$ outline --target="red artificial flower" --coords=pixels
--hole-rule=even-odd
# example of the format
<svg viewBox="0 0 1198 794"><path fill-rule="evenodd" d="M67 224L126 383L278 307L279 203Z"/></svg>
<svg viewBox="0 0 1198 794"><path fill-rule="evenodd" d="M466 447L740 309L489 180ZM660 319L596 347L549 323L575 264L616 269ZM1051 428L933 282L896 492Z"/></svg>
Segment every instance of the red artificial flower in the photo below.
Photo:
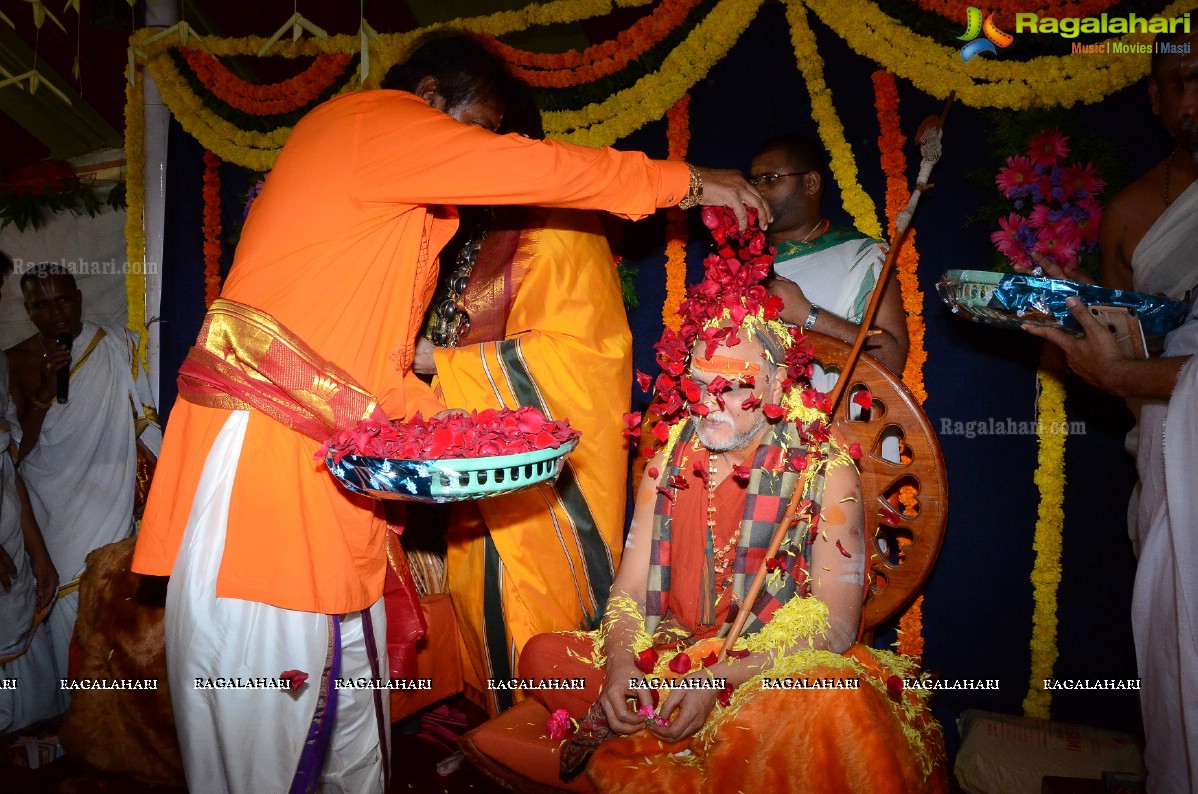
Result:
<svg viewBox="0 0 1198 794"><path fill-rule="evenodd" d="M1062 168L1060 182L1064 192L1062 200L1068 200L1074 196L1084 192L1083 197L1091 197L1103 191L1106 186L1106 182L1096 174L1093 163L1076 163Z"/></svg>
<svg viewBox="0 0 1198 794"><path fill-rule="evenodd" d="M669 668L672 672L683 675L689 671L692 667L692 661L688 655L684 652L678 652L675 656L669 663Z"/></svg>
<svg viewBox="0 0 1198 794"><path fill-rule="evenodd" d="M288 670L281 673L279 678L288 682L288 688L293 691L298 690L307 680L309 676L306 672L299 670Z"/></svg>
<svg viewBox="0 0 1198 794"><path fill-rule="evenodd" d="M571 736L574 732L574 725L568 713L565 709L557 709L548 718L546 724L546 729L550 739L554 741L563 741Z"/></svg>
<svg viewBox="0 0 1198 794"><path fill-rule="evenodd" d="M1016 156L1007 158L1005 167L1000 168L996 177L996 185L1005 198L1012 198L1029 187L1035 181L1036 176L1032 161L1027 157Z"/></svg>
<svg viewBox="0 0 1198 794"><path fill-rule="evenodd" d="M1050 168L1069 155L1068 137L1062 134L1059 128L1051 128L1043 131L1030 140L1028 154L1034 164L1046 168Z"/></svg>
<svg viewBox="0 0 1198 794"><path fill-rule="evenodd" d="M651 647L639 653L636 658L635 665L641 672L647 675L653 672L659 657L658 652Z"/></svg>
<svg viewBox="0 0 1198 794"><path fill-rule="evenodd" d="M1016 213L1011 213L999 220L1000 231L991 233L991 241L1002 255L1015 264L1023 266L1030 266L1032 261L1023 243L1017 239L1017 235L1027 222L1025 218Z"/></svg>

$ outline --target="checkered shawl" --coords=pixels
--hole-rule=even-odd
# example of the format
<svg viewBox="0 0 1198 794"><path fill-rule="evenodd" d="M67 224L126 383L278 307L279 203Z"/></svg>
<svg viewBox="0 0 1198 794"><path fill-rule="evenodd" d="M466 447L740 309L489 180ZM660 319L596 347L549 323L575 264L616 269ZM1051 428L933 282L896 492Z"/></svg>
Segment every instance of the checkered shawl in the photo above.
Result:
<svg viewBox="0 0 1198 794"><path fill-rule="evenodd" d="M779 551L780 570L768 575L745 626L745 635L760 630L769 620L776 609L796 595L805 596L811 591L808 577L812 542L815 536L824 484L823 466L818 466L814 472L797 472L785 462L792 451L803 455L806 450L798 446L799 430L793 423L778 423L770 428L756 450L751 469L733 572L732 608L718 635L726 634L764 557L776 528L782 520L795 488L803 484L802 506ZM656 503L646 599L646 629L651 635L669 610L672 520L674 493L668 486L665 492L659 492ZM685 451L695 433L694 421L688 421L675 445L661 482L669 483L671 477L681 474Z"/></svg>

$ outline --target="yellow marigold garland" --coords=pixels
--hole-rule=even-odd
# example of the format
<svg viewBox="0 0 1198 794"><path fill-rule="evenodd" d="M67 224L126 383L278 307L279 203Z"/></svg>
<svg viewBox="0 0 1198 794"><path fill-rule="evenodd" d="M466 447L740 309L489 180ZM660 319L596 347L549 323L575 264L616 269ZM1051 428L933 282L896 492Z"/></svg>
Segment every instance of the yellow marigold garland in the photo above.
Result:
<svg viewBox="0 0 1198 794"><path fill-rule="evenodd" d="M686 296L686 267L685 248L688 238L684 211L672 207L667 210L666 237L666 296L662 311L664 325L676 331L680 329L682 321L678 308ZM668 158L674 160L685 160L690 140L689 115L690 94L685 94L667 112Z"/></svg>
<svg viewBox="0 0 1198 794"><path fill-rule="evenodd" d="M125 130L125 148L127 168L126 187L126 222L125 231L128 267L126 277L127 310L128 314L127 325L139 333L140 356L148 369L148 333L145 309L146 281L145 272L146 237L143 225L145 203L144 178L145 161L144 142L145 138L144 85L142 79L126 85Z"/></svg>
<svg viewBox="0 0 1198 794"><path fill-rule="evenodd" d="M896 81L893 75L884 71L875 71L872 76L880 128L879 145L882 166L886 177L886 216L889 220L889 234L893 240L897 215L905 207L910 195L906 173L907 164L904 149L906 139L901 130L898 109L899 100ZM902 380L922 406L926 398L922 369L928 355L924 346L923 294L919 287L917 274L918 254L915 245L915 229L910 229L897 256L896 269L903 301L910 345ZM900 618L898 632L898 652L921 659L924 646L922 615L923 594L920 594Z"/></svg>
<svg viewBox="0 0 1198 794"><path fill-rule="evenodd" d="M1104 59L1079 58L1070 53L1021 61L975 58L964 64L956 47L939 44L917 33L885 14L871 0L786 0L792 9L804 3L853 50L898 76L908 80L925 93L944 100L952 90L968 106L1021 109L1037 106L1071 106L1079 102L1094 103L1140 79L1148 73L1149 55L1142 53ZM1198 7L1198 0L1177 0L1159 15L1173 18ZM1152 34L1130 34L1108 40L1140 44L1150 43Z"/></svg>
<svg viewBox="0 0 1198 794"><path fill-rule="evenodd" d="M824 63L816 47L816 40L808 22L803 0L786 0L787 13L797 64L807 86L812 106L812 115L817 124L820 137L829 156L830 169L841 190L843 206L852 218L857 229L872 237L882 237L875 204L858 182L855 159L832 101L830 92L824 80Z"/></svg>
<svg viewBox="0 0 1198 794"><path fill-rule="evenodd" d="M635 131L650 121L661 118L670 107L727 54L756 14L763 0L722 0L664 60L660 69L602 101L580 109L546 112L543 116L546 133L552 137L587 146L606 146Z"/></svg>
<svg viewBox="0 0 1198 794"><path fill-rule="evenodd" d="M1053 668L1058 657L1057 636L1057 591L1061 578L1061 565L1064 489L1065 417L1065 393L1062 374L1048 356L1049 349L1046 344L1037 375L1038 389L1036 418L1038 430L1039 451L1035 482L1041 494L1034 540L1036 556L1031 575L1034 603L1031 649L1031 667L1028 693L1023 702L1024 716L1039 719L1048 719L1052 693L1043 689L1043 681L1052 677Z"/></svg>

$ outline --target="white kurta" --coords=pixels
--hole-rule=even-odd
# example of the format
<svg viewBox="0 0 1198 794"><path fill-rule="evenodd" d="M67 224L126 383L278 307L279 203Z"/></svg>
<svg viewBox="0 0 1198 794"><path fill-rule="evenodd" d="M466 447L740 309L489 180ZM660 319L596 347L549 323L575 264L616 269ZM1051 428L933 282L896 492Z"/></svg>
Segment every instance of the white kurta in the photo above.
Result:
<svg viewBox="0 0 1198 794"><path fill-rule="evenodd" d="M1132 605L1132 618L1141 688L1140 695L1146 739L1145 755L1149 792L1198 792L1198 357L1198 306L1196 302L1185 324L1167 337L1165 356L1192 356L1182 370L1170 401L1145 404L1140 414L1137 467L1140 478L1136 538L1139 555Z"/></svg>
<svg viewBox="0 0 1198 794"><path fill-rule="evenodd" d="M141 416L152 403L147 379L135 355L135 335L123 328L105 327L103 338L70 379L69 403L52 405L47 413L36 445L21 463L21 473L30 494L33 509L61 583L67 584L82 572L88 552L126 538L134 531L133 502L137 457L136 415ZM66 678L67 653L78 610L78 592L59 598L44 624L51 636L57 671ZM79 361L101 327L87 321L72 347L72 362ZM161 444L161 432L152 424L140 437L156 454Z"/></svg>
<svg viewBox="0 0 1198 794"><path fill-rule="evenodd" d="M15 689L0 688L0 734L16 730L64 711L66 705L58 686L47 633L32 629L36 603L36 585L25 549L21 525L21 508L12 456L8 452L10 444L20 443L20 423L10 399L7 356L0 355L0 544L17 568L7 592L0 590L0 659L16 656L0 665L0 680L15 681Z"/></svg>

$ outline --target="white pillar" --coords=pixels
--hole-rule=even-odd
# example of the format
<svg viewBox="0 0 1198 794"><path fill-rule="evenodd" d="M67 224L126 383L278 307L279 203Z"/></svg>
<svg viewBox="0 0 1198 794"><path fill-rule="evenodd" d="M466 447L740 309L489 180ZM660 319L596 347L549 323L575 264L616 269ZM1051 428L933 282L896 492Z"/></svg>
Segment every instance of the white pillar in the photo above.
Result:
<svg viewBox="0 0 1198 794"><path fill-rule="evenodd" d="M137 77L144 80L145 139L144 143L145 161L144 179L145 193L143 225L146 236L145 264L146 274L145 314L148 324L147 350L150 382L156 406L160 403L159 381L161 376L161 323L157 321L160 315L162 289L165 192L167 173L167 145L170 113L163 103L155 82L146 69ZM155 0L145 4L145 26L166 29L179 21L179 0Z"/></svg>

